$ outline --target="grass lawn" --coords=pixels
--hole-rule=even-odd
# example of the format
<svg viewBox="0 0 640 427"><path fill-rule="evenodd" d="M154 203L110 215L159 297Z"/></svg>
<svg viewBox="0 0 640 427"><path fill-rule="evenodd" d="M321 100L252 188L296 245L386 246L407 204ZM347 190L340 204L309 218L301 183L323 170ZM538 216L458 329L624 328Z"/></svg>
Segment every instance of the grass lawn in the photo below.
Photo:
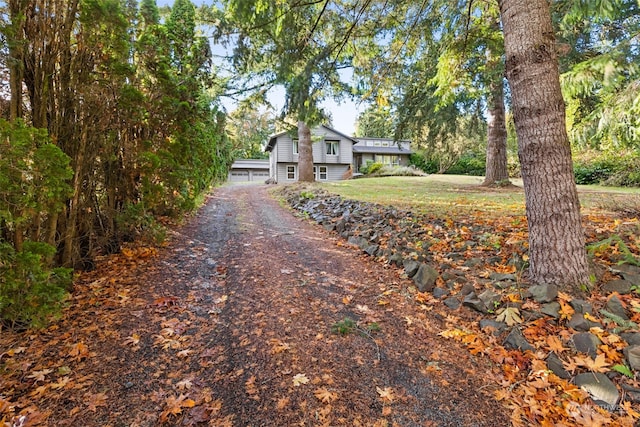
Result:
<svg viewBox="0 0 640 427"><path fill-rule="evenodd" d="M499 215L524 215L524 194L521 180L512 180L515 186L508 188L488 188L480 187L484 177L455 175L430 175L425 177L397 177L365 178L321 184L328 190L347 198L407 208L423 213L452 215L479 212L488 213L492 212ZM640 207L640 189L596 186L578 186L582 205L585 210L611 210L619 206L632 204Z"/></svg>

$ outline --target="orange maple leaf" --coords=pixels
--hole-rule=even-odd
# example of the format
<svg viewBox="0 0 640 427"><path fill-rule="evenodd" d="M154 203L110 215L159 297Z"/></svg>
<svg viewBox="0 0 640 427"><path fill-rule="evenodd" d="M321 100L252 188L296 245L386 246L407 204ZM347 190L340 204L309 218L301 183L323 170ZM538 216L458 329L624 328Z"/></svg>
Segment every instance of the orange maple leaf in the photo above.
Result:
<svg viewBox="0 0 640 427"><path fill-rule="evenodd" d="M324 403L330 403L333 401L338 399L338 394L334 392L332 392L327 389L323 387L324 388L319 388L314 391L314 396L319 400Z"/></svg>
<svg viewBox="0 0 640 427"><path fill-rule="evenodd" d="M89 355L89 351L88 346L87 346L82 342L80 342L73 345L72 346L70 351L69 352L69 356L76 358L78 360L85 358Z"/></svg>
<svg viewBox="0 0 640 427"><path fill-rule="evenodd" d="M563 346L563 345L559 338L555 336L551 335L549 335L546 340L547 344L547 346L550 350L551 351L557 354L561 353L566 350L568 349Z"/></svg>
<svg viewBox="0 0 640 427"><path fill-rule="evenodd" d="M166 399L165 404L166 409L161 413L160 420L165 423L169 417L169 416L173 415L175 416L181 413L183 408L190 408L195 406L195 401L191 399L187 399L187 396L181 393L178 397L170 396Z"/></svg>

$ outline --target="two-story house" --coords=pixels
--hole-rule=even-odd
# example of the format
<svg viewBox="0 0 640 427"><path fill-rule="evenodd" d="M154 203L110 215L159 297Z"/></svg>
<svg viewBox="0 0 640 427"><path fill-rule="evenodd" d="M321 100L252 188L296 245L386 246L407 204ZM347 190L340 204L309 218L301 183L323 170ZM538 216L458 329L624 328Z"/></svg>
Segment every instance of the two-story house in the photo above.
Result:
<svg viewBox="0 0 640 427"><path fill-rule="evenodd" d="M324 125L320 125L311 130L314 167L314 173L316 181L335 181L347 178L352 169L353 159L353 144L357 143L357 140ZM270 153L269 161L271 178L280 183L298 181L298 142L297 135L290 132L281 132L270 137L265 150Z"/></svg>
<svg viewBox="0 0 640 427"><path fill-rule="evenodd" d="M409 165L410 141L395 141L391 139L377 138L357 138L348 136L325 125L321 125L311 129L315 180L320 181L336 181L348 178L369 162L377 162L390 165ZM277 133L269 138L265 151L269 152L269 178L279 183L293 182L298 180L298 143L296 130ZM238 172L232 169L233 177L240 173L248 173L238 167Z"/></svg>

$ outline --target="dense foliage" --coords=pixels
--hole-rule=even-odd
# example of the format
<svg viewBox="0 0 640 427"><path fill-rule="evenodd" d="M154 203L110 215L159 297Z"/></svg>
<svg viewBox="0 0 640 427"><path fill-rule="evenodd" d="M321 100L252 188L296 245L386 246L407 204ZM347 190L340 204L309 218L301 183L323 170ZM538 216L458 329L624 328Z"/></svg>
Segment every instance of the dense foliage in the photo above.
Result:
<svg viewBox="0 0 640 427"><path fill-rule="evenodd" d="M167 13L159 10L154 0L82 0L24 1L12 0L0 7L0 35L4 45L0 55L9 72L9 105L0 124L0 246L0 267L10 269L0 284L0 317L11 322L43 323L40 314L48 313L68 285L68 271L56 270L57 266L91 268L96 255L117 251L122 243L148 230L159 236L155 218L161 215L178 215L195 207L200 197L213 183L225 180L231 160L231 145L225 135L225 116L220 110L214 85L219 78L213 73L208 39L199 33L195 6L188 0L177 0Z"/></svg>

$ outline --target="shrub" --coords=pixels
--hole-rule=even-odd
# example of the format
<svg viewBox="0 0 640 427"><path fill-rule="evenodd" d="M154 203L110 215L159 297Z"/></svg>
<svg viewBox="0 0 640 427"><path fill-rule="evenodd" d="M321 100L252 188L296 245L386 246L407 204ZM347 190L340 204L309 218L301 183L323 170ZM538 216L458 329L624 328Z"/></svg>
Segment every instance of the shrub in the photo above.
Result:
<svg viewBox="0 0 640 427"><path fill-rule="evenodd" d="M365 165L366 166L361 167L360 169L361 173L365 174L366 175L370 175L375 173L379 171L383 166L383 164L378 162L367 161Z"/></svg>
<svg viewBox="0 0 640 427"><path fill-rule="evenodd" d="M25 241L21 251L16 252L12 246L5 242L0 242L0 322L8 327L44 327L51 317L59 314L67 294L72 282L72 270L64 268L50 268L48 260L55 254L55 248L44 243Z"/></svg>
<svg viewBox="0 0 640 427"><path fill-rule="evenodd" d="M615 186L640 187L640 156L636 153L627 153L623 152L613 153L597 153L587 152L580 155L574 160L574 174L576 179L576 183L585 185L596 184Z"/></svg>
<svg viewBox="0 0 640 427"><path fill-rule="evenodd" d="M439 168L438 162L432 159L427 159L423 154L419 153L412 153L409 159L410 165L412 165L426 173L430 174L437 173Z"/></svg>
<svg viewBox="0 0 640 427"><path fill-rule="evenodd" d="M376 176L426 176L427 174L413 166L400 166L384 165L376 174Z"/></svg>
<svg viewBox="0 0 640 427"><path fill-rule="evenodd" d="M484 157L478 155L472 154L464 154L461 158L457 160L455 164L448 169L445 173L448 174L463 175L482 176L485 174L486 166Z"/></svg>
<svg viewBox="0 0 640 427"><path fill-rule="evenodd" d="M126 204L123 210L117 214L116 221L119 231L119 241L130 242L139 239L144 242L154 245L161 244L166 238L166 228L159 223L154 216L145 209L143 201L135 204L132 203Z"/></svg>

